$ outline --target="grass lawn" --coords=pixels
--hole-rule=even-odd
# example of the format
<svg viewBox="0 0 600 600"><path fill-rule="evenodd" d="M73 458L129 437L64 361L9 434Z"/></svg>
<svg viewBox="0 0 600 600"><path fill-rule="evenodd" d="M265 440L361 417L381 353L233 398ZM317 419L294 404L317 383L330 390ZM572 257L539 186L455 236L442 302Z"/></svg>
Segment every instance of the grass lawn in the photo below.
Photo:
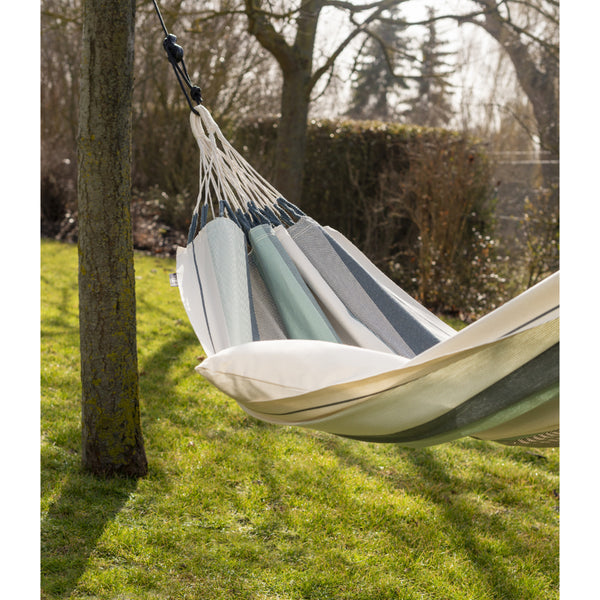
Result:
<svg viewBox="0 0 600 600"><path fill-rule="evenodd" d="M142 422L150 473L143 480L100 480L80 472L80 403L77 288L77 248L42 240L41 375L41 572L42 598L136 599L338 599L541 600L559 597L559 451L511 448L469 439L421 450L351 441L316 432L262 424L246 416L236 403L208 384L194 371L202 352L185 315L177 289L169 286L168 276L175 261L136 255L138 335Z"/></svg>

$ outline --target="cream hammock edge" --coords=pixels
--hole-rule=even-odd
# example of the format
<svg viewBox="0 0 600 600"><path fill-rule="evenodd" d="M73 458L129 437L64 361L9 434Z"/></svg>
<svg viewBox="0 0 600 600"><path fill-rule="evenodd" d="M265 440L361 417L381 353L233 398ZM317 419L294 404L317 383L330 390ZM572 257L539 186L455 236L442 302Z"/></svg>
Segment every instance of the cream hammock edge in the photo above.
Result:
<svg viewBox="0 0 600 600"><path fill-rule="evenodd" d="M177 283L188 318L207 356L195 370L238 403L251 416L270 423L306 427L364 441L389 442L414 447L434 445L467 436L513 445L556 446L559 441L559 276L558 272L457 333L417 302L374 266L348 239L330 227L323 227L287 201L231 147L205 107L199 105L189 119L200 150L199 196L193 213L187 247L177 249Z"/></svg>

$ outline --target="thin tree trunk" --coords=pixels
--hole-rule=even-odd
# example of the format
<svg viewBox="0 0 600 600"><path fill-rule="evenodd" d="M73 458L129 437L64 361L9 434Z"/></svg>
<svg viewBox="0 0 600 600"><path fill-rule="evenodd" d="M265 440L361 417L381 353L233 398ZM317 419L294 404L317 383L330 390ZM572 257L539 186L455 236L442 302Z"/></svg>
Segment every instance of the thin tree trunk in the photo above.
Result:
<svg viewBox="0 0 600 600"><path fill-rule="evenodd" d="M79 242L79 300L82 400L82 461L85 469L96 474L109 475L142 476L148 471L140 424L136 329L135 285L130 207L131 197L131 106L133 71L135 0L85 0L79 118L78 159Z"/></svg>
<svg viewBox="0 0 600 600"><path fill-rule="evenodd" d="M310 93L315 82L312 72L314 46L319 15L323 5L323 0L307 0L299 7L296 22L297 27L294 42L290 45L282 34L275 29L262 8L262 0L245 0L246 14L248 18L248 31L256 37L260 44L274 56L280 66L283 77L283 85L281 103L281 116L277 137L275 164L274 185L290 202L299 203L302 191Z"/></svg>
<svg viewBox="0 0 600 600"><path fill-rule="evenodd" d="M295 204L299 204L301 199L304 171L304 165L307 134L307 125L310 95L309 80L311 75L304 70L298 70L291 73L284 74L281 108L281 117L279 122L276 149L276 158L274 176L274 184L284 197Z"/></svg>

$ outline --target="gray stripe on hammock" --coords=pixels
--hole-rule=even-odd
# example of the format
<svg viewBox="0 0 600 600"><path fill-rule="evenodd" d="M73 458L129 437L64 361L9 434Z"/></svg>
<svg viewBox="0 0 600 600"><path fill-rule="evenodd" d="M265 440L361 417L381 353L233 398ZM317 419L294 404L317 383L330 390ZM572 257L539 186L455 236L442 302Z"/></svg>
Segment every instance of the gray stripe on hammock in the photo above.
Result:
<svg viewBox="0 0 600 600"><path fill-rule="evenodd" d="M358 282L383 313L398 333L417 355L446 338L436 336L419 322L416 318L394 299L384 287L377 281L324 230L324 235Z"/></svg>
<svg viewBox="0 0 600 600"><path fill-rule="evenodd" d="M339 338L323 311L299 273L297 268L285 251L281 243L274 233L270 225L260 225L250 229L248 235L259 271L277 306L285 327L287 337L299 339L315 339L340 343Z"/></svg>
<svg viewBox="0 0 600 600"><path fill-rule="evenodd" d="M415 353L389 321L366 291L361 285L333 247L322 228L310 218L303 217L287 230L300 248L355 318L361 322L398 354L410 358L414 357Z"/></svg>
<svg viewBox="0 0 600 600"><path fill-rule="evenodd" d="M250 265L249 257L247 257L247 286L249 297L250 317L251 321L252 339L251 341L256 341L260 339L260 336L256 314L256 308L254 304L254 295L252 291L252 287Z"/></svg>
<svg viewBox="0 0 600 600"><path fill-rule="evenodd" d="M481 420L537 394L541 394L554 385L559 376L559 344L555 344L547 350L479 393L453 409L431 421L409 429L389 434L366 436L343 435L343 437L365 441L383 443L409 443L449 433L454 430L462 429L471 424Z"/></svg>

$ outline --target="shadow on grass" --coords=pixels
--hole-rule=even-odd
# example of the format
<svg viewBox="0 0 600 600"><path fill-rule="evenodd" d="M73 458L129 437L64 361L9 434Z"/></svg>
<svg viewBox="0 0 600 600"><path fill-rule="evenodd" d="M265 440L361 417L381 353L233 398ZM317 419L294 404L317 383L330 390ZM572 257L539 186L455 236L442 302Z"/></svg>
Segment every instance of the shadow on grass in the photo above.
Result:
<svg viewBox="0 0 600 600"><path fill-rule="evenodd" d="M523 590L519 586L513 559L522 559L531 555L537 549L531 546L523 532L510 517L509 513L519 509L496 503L494 510L485 509L482 505L464 497L464 493L476 492L460 482L456 482L431 448L426 448L402 454L418 468L421 475L421 483L429 499L436 504L446 524L446 532L456 548L461 548L480 578L496 598L522 598Z"/></svg>
<svg viewBox="0 0 600 600"><path fill-rule="evenodd" d="M119 477L111 478L98 478L82 471L78 461L80 438L79 427L73 426L59 436L53 430L51 451L42 465L42 477L43 489L50 494L52 488L60 490L41 522L41 586L43 599L66 598L70 597L87 568L91 556L104 532L120 513L138 486L138 480ZM195 338L183 333L178 336L173 336L144 362L145 369L156 369L165 374L170 366ZM159 415L169 417L171 403L163 401L172 394L170 377L154 379L161 383L156 387L145 391L151 405L149 418ZM150 456L150 477L164 481L159 464L153 464ZM144 384L141 379L141 393Z"/></svg>
<svg viewBox="0 0 600 600"><path fill-rule="evenodd" d="M91 555L108 524L113 521L137 486L137 480L120 478L108 479L99 479L81 472L73 472L68 475L58 498L53 502L41 524L41 576L42 598L69 598L85 570Z"/></svg>
<svg viewBox="0 0 600 600"><path fill-rule="evenodd" d="M201 356L203 352L193 332L187 330L171 331L163 343L152 353L142 359L139 364L140 374L140 393L142 401L142 419L150 426L153 419L169 419L176 423L181 418L182 410L190 400L180 397L174 389L177 383L176 377L172 372L173 366L178 365L184 355L190 347L197 347L197 354ZM196 376L193 370L197 362L189 364L190 375ZM197 376L199 383L201 377Z"/></svg>
<svg viewBox="0 0 600 600"><path fill-rule="evenodd" d="M387 472L349 447L337 445L331 440L321 440L325 447L336 453L341 463L361 470L370 477L383 478L401 493L423 497L440 517L436 522L436 531L430 530L431 525L419 520L409 524L411 531L405 531L406 524L391 514L386 527L398 540L400 544L413 543L417 540L437 539L439 543L449 543L462 558L468 562L482 585L493 598L509 598L536 597L536 585L544 585L550 592L549 582L558 578L547 570L553 570L551 553L545 552L534 572L524 573L525 566L518 567L515 561L534 557L540 550L539 542L530 538L522 528L522 518L514 515L520 508L502 501L502 490L498 489L498 499L490 486L485 493L480 485L464 482L451 473L450 468L433 448L411 449L397 447L397 453L407 462L412 464L418 473L417 477L395 474L392 470ZM531 592L523 596L524 586L531 586ZM523 582L523 576L532 578L529 584ZM481 453L491 452L489 448L482 446ZM481 494L482 502L473 500ZM417 535L416 531L419 526L423 530ZM441 538L439 529L443 530ZM545 567L541 561L546 561Z"/></svg>

